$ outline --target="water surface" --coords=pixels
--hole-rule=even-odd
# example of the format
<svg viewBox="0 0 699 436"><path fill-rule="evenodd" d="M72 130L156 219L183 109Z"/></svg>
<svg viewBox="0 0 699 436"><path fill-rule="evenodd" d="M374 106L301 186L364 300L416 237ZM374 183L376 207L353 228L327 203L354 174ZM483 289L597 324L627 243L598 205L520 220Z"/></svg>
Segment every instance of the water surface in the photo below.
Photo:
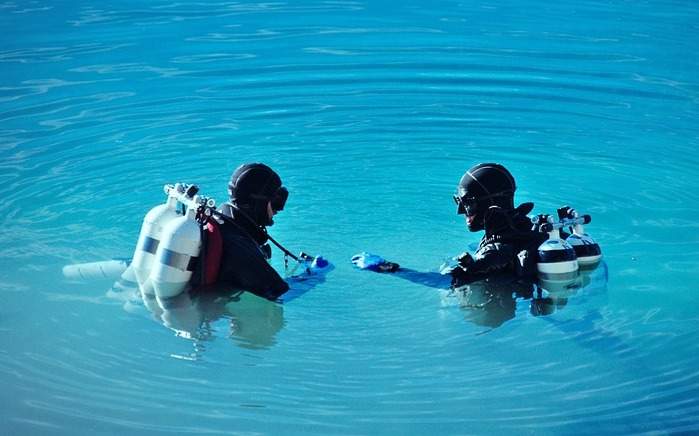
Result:
<svg viewBox="0 0 699 436"><path fill-rule="evenodd" d="M285 3L127 1L109 5L38 1L0 3L0 148L0 180L4 193L0 256L0 381L0 426L5 434L150 433L459 434L525 433L544 434L653 434L698 432L697 310L699 180L698 65L699 8L686 1L604 2L406 2L302 1ZM192 334L176 331L154 318L132 291L105 279L72 283L61 275L63 265L131 256L143 214L163 200L162 184L180 181L196 183L208 194L225 201L227 179L237 164L261 160L277 170L293 194L271 233L293 249L325 255L336 265L327 280L293 301L280 306L246 297L227 303L201 302L203 326ZM517 201L535 201L537 212L552 212L565 203L594 216L588 230L602 245L607 266L544 316L532 316L531 299L501 300L487 312L454 295L396 277L353 271L348 258L365 249L420 271L436 270L443 260L468 248L479 236L467 233L450 197L462 173L474 163L498 160L518 178ZM283 271L282 255L275 253L274 266Z"/></svg>

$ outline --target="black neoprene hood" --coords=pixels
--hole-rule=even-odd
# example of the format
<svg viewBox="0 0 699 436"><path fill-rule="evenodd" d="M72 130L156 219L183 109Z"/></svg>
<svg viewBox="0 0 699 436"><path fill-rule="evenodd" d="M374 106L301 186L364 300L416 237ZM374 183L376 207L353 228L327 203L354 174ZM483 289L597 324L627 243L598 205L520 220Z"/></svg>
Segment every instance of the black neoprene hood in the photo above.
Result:
<svg viewBox="0 0 699 436"><path fill-rule="evenodd" d="M462 177L458 186L458 196L462 198L481 200L497 197L513 197L516 189L515 180L509 171L501 165L496 163L481 163L469 169Z"/></svg>
<svg viewBox="0 0 699 436"><path fill-rule="evenodd" d="M259 163L248 163L240 166L234 171L229 182L229 194L231 203L242 213L247 216L260 226L271 226L274 222L268 211L268 204L272 205L273 210L278 211L282 210L288 196L288 191L283 187L279 175L266 165Z"/></svg>
<svg viewBox="0 0 699 436"><path fill-rule="evenodd" d="M248 163L240 166L233 172L229 184L229 194L231 202L238 205L249 205L253 203L257 200L271 200L282 185L279 175L266 165L261 163Z"/></svg>

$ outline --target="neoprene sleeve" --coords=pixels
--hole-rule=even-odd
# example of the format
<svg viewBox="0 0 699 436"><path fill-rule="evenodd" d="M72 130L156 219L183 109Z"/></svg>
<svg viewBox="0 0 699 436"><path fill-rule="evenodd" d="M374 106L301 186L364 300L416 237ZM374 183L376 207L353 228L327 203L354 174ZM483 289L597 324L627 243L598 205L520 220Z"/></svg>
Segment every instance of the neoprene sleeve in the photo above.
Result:
<svg viewBox="0 0 699 436"><path fill-rule="evenodd" d="M259 296L271 300L275 300L289 289L288 285L267 261L259 248L251 238L243 235L229 235L224 235L223 246L223 253L219 277L219 281L231 283Z"/></svg>

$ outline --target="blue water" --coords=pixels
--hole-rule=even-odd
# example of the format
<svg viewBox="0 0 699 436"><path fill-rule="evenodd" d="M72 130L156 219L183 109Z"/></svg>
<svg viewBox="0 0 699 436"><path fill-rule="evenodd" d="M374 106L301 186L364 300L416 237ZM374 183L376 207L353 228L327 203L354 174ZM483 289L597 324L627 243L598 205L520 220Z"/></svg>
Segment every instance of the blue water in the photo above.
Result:
<svg viewBox="0 0 699 436"><path fill-rule="evenodd" d="M699 312L696 282L699 277L699 105L699 7L692 1L418 2L297 1L264 3L187 1L53 2L1 2L0 8L0 179L3 213L0 235L0 433L5 434L374 434L658 434L699 432ZM239 301L202 303L190 330L153 316L129 287L113 287L113 279L69 281L60 273L63 265L131 256L144 213L163 200L162 184L181 181L200 184L202 191L224 201L228 176L238 164L262 160L279 172L292 194L271 233L291 248L327 256L336 268L307 293L281 306L244 295ZM530 299L496 301L478 310L488 294L457 295L397 277L353 270L350 255L367 249L418 271L435 271L444 259L468 249L480 236L468 233L450 198L463 171L481 161L503 162L518 179L517 201L535 201L537 212L552 212L565 203L593 216L589 231L603 247L606 267L593 272L584 288L564 296L547 316L532 316ZM283 272L283 258L277 251L273 264Z"/></svg>

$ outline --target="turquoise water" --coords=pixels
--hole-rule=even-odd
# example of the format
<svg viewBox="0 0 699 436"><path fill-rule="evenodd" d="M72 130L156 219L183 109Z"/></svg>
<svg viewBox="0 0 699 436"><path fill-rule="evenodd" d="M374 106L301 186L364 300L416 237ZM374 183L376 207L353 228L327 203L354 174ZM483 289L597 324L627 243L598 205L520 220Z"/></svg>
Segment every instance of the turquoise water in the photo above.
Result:
<svg viewBox="0 0 699 436"><path fill-rule="evenodd" d="M320 434L520 434L699 433L698 282L699 141L698 6L687 1L439 2L298 1L285 3L124 1L111 4L37 1L0 3L0 172L4 211L0 235L0 429L3 434L157 434L161 433ZM208 194L225 201L227 179L238 163L261 160L277 170L292 194L271 233L294 250L326 255L336 267L322 283L283 306L244 297L224 304L200 302L202 328L186 330L154 317L130 288L113 287L113 279L69 281L60 273L63 265L131 256L144 213L163 200L162 184L180 181L196 183ZM594 217L588 230L601 244L607 263L548 316L531 315L532 300L502 301L479 310L458 295L391 276L354 271L348 259L362 249L378 253L411 269L430 271L479 240L467 232L450 198L464 170L482 160L503 162L518 179L517 201L535 201L538 213L569 204ZM277 251L273 265L283 271L282 257Z"/></svg>

